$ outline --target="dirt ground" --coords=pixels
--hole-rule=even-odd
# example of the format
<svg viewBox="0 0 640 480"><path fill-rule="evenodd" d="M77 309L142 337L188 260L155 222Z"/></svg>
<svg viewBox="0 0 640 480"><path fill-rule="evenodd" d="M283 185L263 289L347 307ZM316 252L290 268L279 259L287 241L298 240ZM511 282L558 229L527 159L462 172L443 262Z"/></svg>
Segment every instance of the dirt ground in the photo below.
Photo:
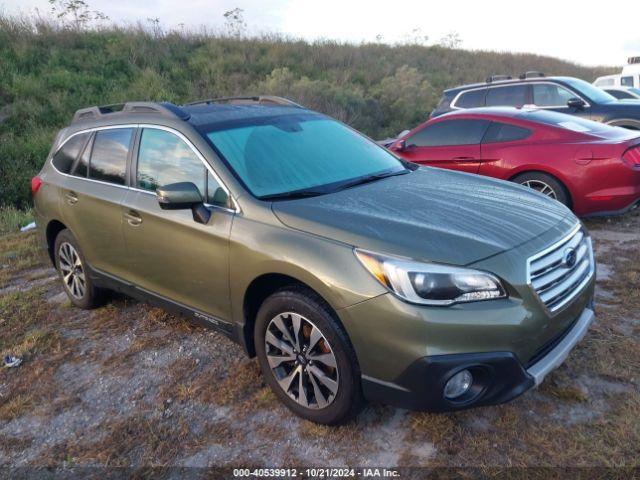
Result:
<svg viewBox="0 0 640 480"><path fill-rule="evenodd" d="M147 305L119 296L103 307L89 312L71 307L53 270L36 250L34 233L6 234L0 237L0 349L25 359L19 368L0 368L0 465L19 466L295 466L472 466L484 469L515 466L640 466L640 213L634 213L614 219L586 222L594 238L598 262L597 321L563 366L551 374L539 388L506 405L448 414L415 413L376 405L368 406L354 423L338 428L323 427L296 418L280 405L261 379L256 361L245 358L241 349L226 338Z"/></svg>

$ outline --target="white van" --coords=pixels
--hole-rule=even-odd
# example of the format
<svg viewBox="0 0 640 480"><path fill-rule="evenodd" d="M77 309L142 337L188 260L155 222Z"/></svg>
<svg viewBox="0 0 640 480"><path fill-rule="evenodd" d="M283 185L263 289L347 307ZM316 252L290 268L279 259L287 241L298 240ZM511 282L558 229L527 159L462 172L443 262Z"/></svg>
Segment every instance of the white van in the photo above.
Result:
<svg viewBox="0 0 640 480"><path fill-rule="evenodd" d="M617 74L598 77L592 84L600 88L611 87L633 87L640 88L640 56L630 57L629 58L626 66L624 66L621 74Z"/></svg>
<svg viewBox="0 0 640 480"><path fill-rule="evenodd" d="M622 73L620 80L620 86L633 87L640 87L640 55L635 57L630 57L628 60L628 64L623 68Z"/></svg>

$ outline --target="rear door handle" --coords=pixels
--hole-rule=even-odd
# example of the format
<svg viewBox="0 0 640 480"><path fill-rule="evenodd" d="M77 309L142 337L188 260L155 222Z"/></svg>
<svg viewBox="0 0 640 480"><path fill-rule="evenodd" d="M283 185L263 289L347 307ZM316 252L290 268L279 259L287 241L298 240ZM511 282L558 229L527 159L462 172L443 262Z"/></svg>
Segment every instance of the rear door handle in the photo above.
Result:
<svg viewBox="0 0 640 480"><path fill-rule="evenodd" d="M124 213L124 216L128 223L133 226L138 226L142 223L142 219L140 215L135 211L133 210L129 210L128 212Z"/></svg>
<svg viewBox="0 0 640 480"><path fill-rule="evenodd" d="M67 199L67 203L71 205L73 205L77 203L78 201L78 197L76 193L72 191L70 191L65 194L65 198Z"/></svg>
<svg viewBox="0 0 640 480"><path fill-rule="evenodd" d="M476 160L476 158L472 156L461 156L457 157L454 157L453 160L455 162L463 162Z"/></svg>

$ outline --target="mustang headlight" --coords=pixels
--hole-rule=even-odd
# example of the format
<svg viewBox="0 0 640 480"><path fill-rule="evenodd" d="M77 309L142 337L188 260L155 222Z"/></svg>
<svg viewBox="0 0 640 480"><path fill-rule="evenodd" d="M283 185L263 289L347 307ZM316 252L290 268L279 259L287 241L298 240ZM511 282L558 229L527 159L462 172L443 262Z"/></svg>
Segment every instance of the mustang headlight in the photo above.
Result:
<svg viewBox="0 0 640 480"><path fill-rule="evenodd" d="M433 263L416 262L409 259L388 256L357 249L353 250L361 263L379 282L404 300L414 303L439 306L444 306L460 303L502 298L507 296L505 291L499 279L489 273L466 268L454 267Z"/></svg>

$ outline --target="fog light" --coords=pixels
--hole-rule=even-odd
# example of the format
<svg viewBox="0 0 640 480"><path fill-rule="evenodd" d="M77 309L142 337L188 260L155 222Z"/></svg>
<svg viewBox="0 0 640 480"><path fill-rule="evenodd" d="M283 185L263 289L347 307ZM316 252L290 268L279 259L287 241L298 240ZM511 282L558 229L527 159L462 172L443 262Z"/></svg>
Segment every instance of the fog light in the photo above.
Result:
<svg viewBox="0 0 640 480"><path fill-rule="evenodd" d="M473 375L467 370L462 370L449 379L444 388L444 396L448 399L455 399L461 396L469 390L473 382Z"/></svg>

